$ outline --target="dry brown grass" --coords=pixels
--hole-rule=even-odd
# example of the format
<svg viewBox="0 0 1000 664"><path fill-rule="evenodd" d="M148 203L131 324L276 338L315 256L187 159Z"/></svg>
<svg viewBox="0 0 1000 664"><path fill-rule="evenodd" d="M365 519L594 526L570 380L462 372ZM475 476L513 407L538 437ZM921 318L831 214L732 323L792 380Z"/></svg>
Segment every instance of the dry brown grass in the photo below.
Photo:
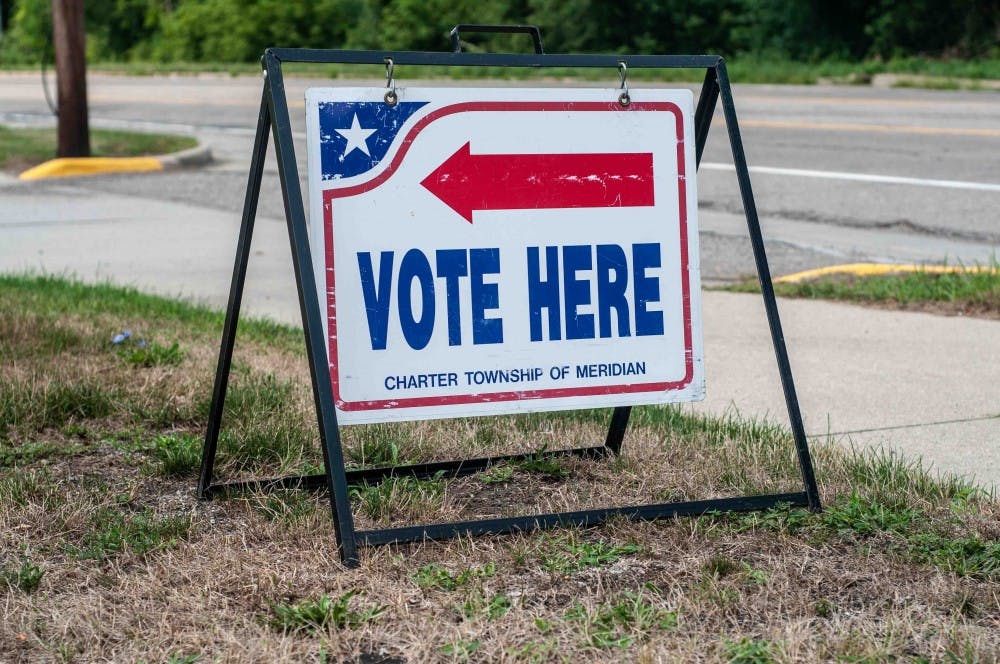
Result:
<svg viewBox="0 0 1000 664"><path fill-rule="evenodd" d="M148 367L130 364L107 341L124 323L117 314L56 314L7 299L0 288L0 406L0 632L0 661L240 661L667 661L996 661L1000 646L1000 591L996 567L973 557L933 560L911 551L921 533L995 546L1000 532L999 502L956 481L937 481L891 457L858 457L830 444L813 451L827 515L778 511L757 517L708 517L648 523L616 521L600 527L363 549L360 569L345 569L338 559L326 497L292 492L199 503L194 496L195 469L176 477L159 474L153 442L160 436L201 435L219 332L149 314L126 321L136 331L154 330L161 344L179 343L185 354L179 364ZM517 468L435 483L359 488L353 504L358 527L530 513L797 489L798 482L790 441L781 430L751 423L698 420L658 409L638 409L621 458L608 461L560 460L565 478ZM240 342L218 473L228 478L315 468L320 462L302 353L257 340ZM605 423L595 412L344 428L345 445L350 459L420 461L588 445L603 438ZM349 611L385 610L353 627L277 625L275 607L350 594ZM75 385L90 385L94 412L46 396ZM12 572L29 563L45 572L36 588L21 587Z"/></svg>

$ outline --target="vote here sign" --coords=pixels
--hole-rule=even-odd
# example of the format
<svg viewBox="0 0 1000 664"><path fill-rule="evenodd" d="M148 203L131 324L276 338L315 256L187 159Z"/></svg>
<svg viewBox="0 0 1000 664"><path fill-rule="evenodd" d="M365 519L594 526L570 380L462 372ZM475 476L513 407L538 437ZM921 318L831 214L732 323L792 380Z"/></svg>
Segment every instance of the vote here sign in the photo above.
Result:
<svg viewBox="0 0 1000 664"><path fill-rule="evenodd" d="M633 90L630 105L620 106L616 89L398 89L398 104L388 105L380 88L316 88L306 94L311 243L327 335L330 378L340 422L344 424L698 400L704 395L692 95L688 90Z"/></svg>

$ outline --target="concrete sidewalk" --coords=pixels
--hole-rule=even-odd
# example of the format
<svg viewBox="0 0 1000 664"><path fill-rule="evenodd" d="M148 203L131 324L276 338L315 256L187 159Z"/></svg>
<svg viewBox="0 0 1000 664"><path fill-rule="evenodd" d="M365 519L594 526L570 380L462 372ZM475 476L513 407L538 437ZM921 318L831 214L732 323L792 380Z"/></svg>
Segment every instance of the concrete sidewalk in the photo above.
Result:
<svg viewBox="0 0 1000 664"><path fill-rule="evenodd" d="M779 306L807 432L814 439L829 436L847 443L890 446L941 471L955 472L987 486L1000 486L1000 322L878 310L825 302L782 300ZM69 184L22 185L0 182L0 272L34 270L75 276L87 281L108 280L167 295L188 297L222 308L227 299L239 222L238 212L224 213L195 206L99 193ZM704 294L705 348L708 398L694 409L717 414L737 412L743 417L766 418L785 425L788 421L760 296L708 292ZM243 311L299 325L300 321L284 220L258 217Z"/></svg>

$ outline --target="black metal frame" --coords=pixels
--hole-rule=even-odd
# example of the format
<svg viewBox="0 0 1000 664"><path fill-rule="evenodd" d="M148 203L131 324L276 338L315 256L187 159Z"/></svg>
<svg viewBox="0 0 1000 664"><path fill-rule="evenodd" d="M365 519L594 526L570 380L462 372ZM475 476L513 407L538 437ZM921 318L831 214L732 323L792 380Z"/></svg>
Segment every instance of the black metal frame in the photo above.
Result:
<svg viewBox="0 0 1000 664"><path fill-rule="evenodd" d="M204 500L232 491L302 487L328 490L342 562L351 567L359 564L357 546L444 539L466 534L503 533L569 525L591 526L619 516L635 520L650 520L717 511L744 511L766 509L785 503L820 511L821 505L784 340L735 109L724 60L719 56L588 55L542 54L539 37L536 54L503 54L327 50L268 48L262 57L264 84L228 303L202 459L197 495ZM600 509L362 531L355 530L348 490L350 482L379 481L395 476L432 477L443 473L451 478L477 472L498 463L525 458L530 455L501 456L352 471L346 471L327 365L323 327L308 238L306 219L282 74L282 63L382 65L390 59L397 66L459 66L605 68L614 73L624 61L629 69L705 69L705 76L695 115L696 163L700 163L717 102L721 100L771 335L802 478L803 491L788 493ZM325 474L213 484L213 471L267 146L269 131L273 134L323 454ZM615 407L604 445L544 453L548 455L574 455L595 458L619 455L632 408ZM474 30L483 26L456 26L465 28Z"/></svg>

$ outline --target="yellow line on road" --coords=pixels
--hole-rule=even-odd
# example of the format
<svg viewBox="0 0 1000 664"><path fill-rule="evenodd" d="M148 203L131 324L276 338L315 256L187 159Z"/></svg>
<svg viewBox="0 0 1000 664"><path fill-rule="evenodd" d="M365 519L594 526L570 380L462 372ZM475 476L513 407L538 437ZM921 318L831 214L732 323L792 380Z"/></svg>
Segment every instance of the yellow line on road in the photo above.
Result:
<svg viewBox="0 0 1000 664"><path fill-rule="evenodd" d="M802 281L832 274L849 274L857 276L872 276L897 273L908 273L919 272L935 274L970 272L981 272L1000 273L1000 268L989 266L951 266L895 264L861 263L852 263L813 269L779 277L774 279L774 283L797 283Z"/></svg>
<svg viewBox="0 0 1000 664"><path fill-rule="evenodd" d="M740 125L744 127L755 127L793 129L802 129L888 133L904 133L950 135L1000 137L1000 129L935 127L896 125L869 124L851 123L832 123L793 121L765 120L740 120ZM715 120L714 124L724 124L724 120L720 119Z"/></svg>

